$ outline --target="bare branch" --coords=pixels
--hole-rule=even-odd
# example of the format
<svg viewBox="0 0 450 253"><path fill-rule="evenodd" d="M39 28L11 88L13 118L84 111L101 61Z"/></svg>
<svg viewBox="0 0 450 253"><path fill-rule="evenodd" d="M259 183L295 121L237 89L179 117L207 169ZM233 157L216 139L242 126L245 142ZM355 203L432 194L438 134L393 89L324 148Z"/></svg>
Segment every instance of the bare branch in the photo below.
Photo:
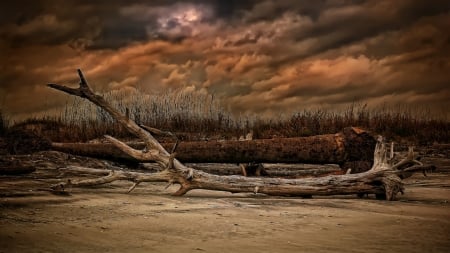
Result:
<svg viewBox="0 0 450 253"><path fill-rule="evenodd" d="M174 133L167 131L163 131L159 129L151 127L141 124L139 126L144 129L153 134L161 136L165 136L174 137L176 139L178 139Z"/></svg>
<svg viewBox="0 0 450 253"><path fill-rule="evenodd" d="M159 151L155 149L148 150L144 151L137 150L130 147L129 146L113 137L106 135L105 138L109 140L112 144L121 150L125 153L138 160L144 162L148 162L155 161L160 163L164 163L166 159L160 159L164 157L159 156Z"/></svg>
<svg viewBox="0 0 450 253"><path fill-rule="evenodd" d="M414 152L413 147L409 147L408 150L408 152L405 158L404 158L399 162L391 166L391 169L394 170L399 170L407 165L413 164L421 166L423 165L421 162L415 159L415 155Z"/></svg>
<svg viewBox="0 0 450 253"><path fill-rule="evenodd" d="M82 92L79 88L77 89L71 88L64 86L52 83L50 83L46 85L52 88L59 90L69 94L84 98L85 98L84 94Z"/></svg>
<svg viewBox="0 0 450 253"><path fill-rule="evenodd" d="M156 128L150 127L142 124L139 126L153 134L161 136L168 136L174 138L175 142L175 143L170 152L171 154L175 152L180 142L180 141L176 135L169 131L163 131Z"/></svg>
<svg viewBox="0 0 450 253"><path fill-rule="evenodd" d="M131 193L135 188L141 181L137 181L139 182L135 182L128 190L127 193Z"/></svg>
<svg viewBox="0 0 450 253"><path fill-rule="evenodd" d="M80 87L76 89L66 87L61 85L55 84L48 84L49 87L77 96L87 99L107 112L130 132L141 139L146 143L147 149L156 149L164 155L168 155L168 153L156 140L151 134L146 131L142 129L133 121L129 119L124 115L116 109L109 105L103 97L95 94L93 92L90 88L81 70L78 68L78 73L80 77Z"/></svg>
<svg viewBox="0 0 450 253"><path fill-rule="evenodd" d="M110 136L105 136L110 142L122 151L140 161L155 161L163 167L169 165L174 170L178 170L180 174L190 173L190 170L171 155L149 132L139 126L133 121L112 106L101 96L95 94L90 88L81 70L78 68L78 72L80 79L80 86L76 89L70 88L56 84L48 84L49 87L77 96L88 99L91 102L103 109L108 113L131 133L143 140L146 145L145 152L136 150L124 143ZM181 184L185 183L186 179L182 177L176 177L175 181ZM154 132L163 133L165 132L152 128L146 128L146 129ZM101 180L110 180L110 178L104 178Z"/></svg>

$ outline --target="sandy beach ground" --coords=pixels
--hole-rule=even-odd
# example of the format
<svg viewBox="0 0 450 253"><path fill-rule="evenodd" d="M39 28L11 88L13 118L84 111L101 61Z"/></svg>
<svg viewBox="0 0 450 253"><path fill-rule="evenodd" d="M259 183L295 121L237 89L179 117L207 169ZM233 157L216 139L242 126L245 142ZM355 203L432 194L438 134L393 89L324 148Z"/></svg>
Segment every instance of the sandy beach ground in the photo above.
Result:
<svg viewBox="0 0 450 253"><path fill-rule="evenodd" d="M418 174L406 180L406 192L395 201L376 200L373 195L362 199L352 196L315 197L308 199L280 197L195 190L182 197L174 197L169 194L177 190L176 185L164 191L164 184L143 184L130 194L123 193L130 187L130 182L115 182L111 184L92 188L73 188L69 196L54 195L45 191L48 182L32 176L0 176L0 252L194 252L409 252L450 252L450 173L446 170L425 176ZM445 169L450 164L448 159L444 159Z"/></svg>

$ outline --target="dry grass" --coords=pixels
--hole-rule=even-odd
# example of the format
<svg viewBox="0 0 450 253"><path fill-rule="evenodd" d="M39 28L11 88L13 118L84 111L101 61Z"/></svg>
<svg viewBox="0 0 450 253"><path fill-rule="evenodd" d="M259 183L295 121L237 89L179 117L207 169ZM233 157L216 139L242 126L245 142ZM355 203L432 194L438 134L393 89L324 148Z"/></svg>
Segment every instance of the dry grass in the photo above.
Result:
<svg viewBox="0 0 450 253"><path fill-rule="evenodd" d="M1 108L0 109L0 136L1 136L5 135L9 125L9 121L8 119L3 112Z"/></svg>
<svg viewBox="0 0 450 253"><path fill-rule="evenodd" d="M306 136L338 132L345 127L352 126L358 126L394 140L418 144L427 144L435 142L450 143L450 121L433 117L426 110L414 109L399 106L393 107L370 108L365 104L354 103L345 110L338 112L321 109L301 111L283 119L262 119L255 116L235 117L222 106L220 101L211 95L199 93L176 91L158 95L147 95L135 90L125 92L111 92L104 94L105 98L121 111L139 124L143 124L165 130L175 132L184 139L201 139L207 137L230 139L253 131L255 138ZM124 129L114 122L107 113L88 102L78 98L71 98L59 115L29 119L13 127L26 127L39 132L54 141L84 141L101 137L106 134L124 138L131 137ZM0 114L0 131L6 131L5 117Z"/></svg>
<svg viewBox="0 0 450 253"><path fill-rule="evenodd" d="M389 109L385 107L381 108L370 108L365 104L353 104L342 112L336 112L319 109L317 110L305 110L295 114L286 121L278 122L272 122L268 124L261 123L262 133L264 133L268 128L275 132L284 136L305 136L329 133L335 133L348 126L357 126L368 130L376 134L380 134L390 139L398 141L406 141L410 143L421 144L427 144L435 142L441 142L448 143L450 140L450 122L443 119L430 118L430 114L423 114L416 110L411 110L399 107Z"/></svg>

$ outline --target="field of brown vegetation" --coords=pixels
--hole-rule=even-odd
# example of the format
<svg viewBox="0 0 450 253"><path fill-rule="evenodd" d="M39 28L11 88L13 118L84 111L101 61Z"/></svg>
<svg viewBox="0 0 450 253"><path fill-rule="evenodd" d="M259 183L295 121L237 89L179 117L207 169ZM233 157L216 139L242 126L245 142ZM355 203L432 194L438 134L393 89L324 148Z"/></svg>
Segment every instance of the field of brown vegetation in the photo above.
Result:
<svg viewBox="0 0 450 253"><path fill-rule="evenodd" d="M408 144L419 145L438 143L450 143L450 121L445 116L433 115L426 109L420 108L408 108L400 105L390 107L386 106L373 108L363 103L354 103L342 111L334 111L323 109L300 110L292 115L282 115L276 119L270 118L262 118L255 115L234 115L227 110L217 97L210 95L175 91L160 95L148 96L135 91L130 94L122 92L110 92L103 95L110 103L137 123L174 132L183 140L195 140L209 138L221 138L228 139L235 138L253 131L253 138L289 137L307 136L340 132L344 128L350 126L360 127L369 131L376 135L381 135L390 140ZM5 134L8 128L12 130L17 129L31 130L56 142L69 142L86 141L99 138L106 134L119 137L131 137L127 131L116 123L106 112L85 100L77 98L70 98L65 107L60 113L32 118L18 122L11 122L6 114L0 109L0 134Z"/></svg>

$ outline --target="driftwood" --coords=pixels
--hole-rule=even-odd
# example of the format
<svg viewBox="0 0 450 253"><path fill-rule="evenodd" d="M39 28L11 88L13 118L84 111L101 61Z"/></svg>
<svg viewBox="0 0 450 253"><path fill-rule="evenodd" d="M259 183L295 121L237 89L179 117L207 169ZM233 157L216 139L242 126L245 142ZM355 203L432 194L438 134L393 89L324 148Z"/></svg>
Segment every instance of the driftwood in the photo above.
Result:
<svg viewBox="0 0 450 253"><path fill-rule="evenodd" d="M124 152L138 160L144 162L154 161L161 167L161 171L153 173L142 173L119 170L104 171L87 168L67 168L69 169L100 176L99 178L65 182L52 186L54 190L63 190L67 186L86 186L103 184L119 180L128 180L134 183L127 192L131 192L140 182L167 182L171 185L175 183L181 186L174 194L180 196L194 189L203 189L233 192L245 192L262 193L270 195L297 196L354 194L373 194L385 196L386 200L393 200L398 193L403 191L402 177L408 176L408 173L430 169L414 159L412 148L406 157L393 165L392 160L386 157L386 147L380 137L375 148L373 167L368 171L355 174L333 175L317 178L288 179L259 177L227 176L220 176L207 173L186 166L176 159L175 149L170 153L154 138L152 134L115 109L100 96L93 93L80 70L77 71L80 77L80 88L71 88L55 84L49 84L50 87L87 99L103 109L108 113L131 133L143 140L145 144L144 150L137 150L110 136L105 136L111 143Z"/></svg>
<svg viewBox="0 0 450 253"><path fill-rule="evenodd" d="M372 164L373 160L373 151L375 147L376 140L368 133L360 129L348 127L338 134L327 134L308 137L286 138L260 139L240 141L222 140L180 142L177 148L177 158L185 162L194 163L294 163L321 164L338 164L346 168L359 169L354 166L348 166L354 161L366 161L366 167L360 170L368 170ZM78 155L90 156L98 158L127 160L132 161L137 161L111 144L107 143L52 143L52 148L55 150ZM141 149L145 148L145 143L132 143L128 145L136 149ZM174 143L161 143L163 147L167 150L174 146Z"/></svg>
<svg viewBox="0 0 450 253"><path fill-rule="evenodd" d="M249 164L245 164L245 170L246 176L258 176L277 177L294 178L309 177L313 176L316 177L330 175L338 175L346 173L338 165L330 164L325 165L309 164L282 164L278 163L274 164L270 163L263 163L259 164L251 163ZM243 175L243 164L224 163L186 163L187 166L201 171L217 175ZM161 169L156 163L141 163L137 168L145 169L155 173L161 170ZM259 171L259 176L257 170L258 167L262 168L263 172Z"/></svg>

